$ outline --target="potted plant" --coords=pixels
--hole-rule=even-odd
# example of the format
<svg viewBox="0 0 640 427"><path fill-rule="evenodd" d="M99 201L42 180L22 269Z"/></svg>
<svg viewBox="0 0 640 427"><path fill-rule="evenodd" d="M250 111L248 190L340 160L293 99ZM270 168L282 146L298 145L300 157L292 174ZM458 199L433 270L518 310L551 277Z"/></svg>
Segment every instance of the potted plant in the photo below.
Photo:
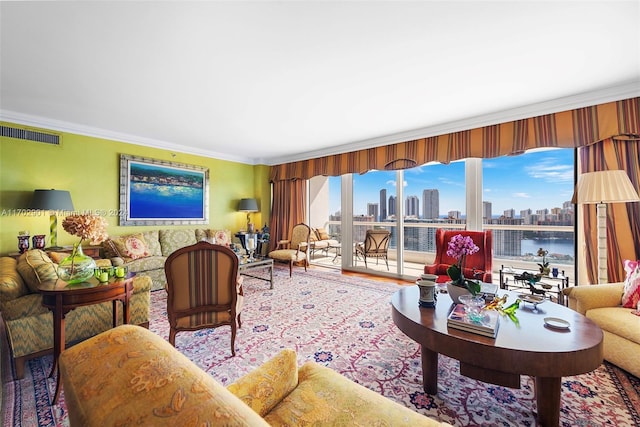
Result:
<svg viewBox="0 0 640 427"><path fill-rule="evenodd" d="M479 281L466 279L464 276L464 267L466 256L473 254L479 251L479 247L474 243L471 237L458 234L453 236L448 244L447 255L458 260L458 261L447 268L447 273L451 281L447 284L451 298L456 302L460 302L456 299L462 293L469 293L474 296L480 292L481 288Z"/></svg>
<svg viewBox="0 0 640 427"><path fill-rule="evenodd" d="M548 255L548 250L544 250L543 248L539 248L537 252L537 256L541 256L542 258L542 262L538 263L539 269L541 274L548 276L550 272L549 262L546 259L547 253Z"/></svg>

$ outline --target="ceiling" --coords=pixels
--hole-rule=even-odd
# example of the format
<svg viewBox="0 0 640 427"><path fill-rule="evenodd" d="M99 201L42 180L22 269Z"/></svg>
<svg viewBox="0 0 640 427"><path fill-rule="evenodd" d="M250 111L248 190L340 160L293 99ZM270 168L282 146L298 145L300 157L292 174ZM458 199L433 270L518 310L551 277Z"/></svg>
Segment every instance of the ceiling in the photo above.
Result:
<svg viewBox="0 0 640 427"><path fill-rule="evenodd" d="M283 1L222 1L0 2L0 120L107 138L176 151L252 164L270 165L369 147L626 98L640 96L640 1L383 1Z"/></svg>

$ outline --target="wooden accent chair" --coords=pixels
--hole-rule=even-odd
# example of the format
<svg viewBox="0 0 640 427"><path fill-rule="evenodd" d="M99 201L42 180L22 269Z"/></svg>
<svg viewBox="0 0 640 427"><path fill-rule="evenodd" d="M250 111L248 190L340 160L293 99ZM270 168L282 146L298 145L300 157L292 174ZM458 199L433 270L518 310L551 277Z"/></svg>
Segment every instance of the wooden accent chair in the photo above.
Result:
<svg viewBox="0 0 640 427"><path fill-rule="evenodd" d="M231 325L231 353L235 356L235 340L237 327L241 327L240 314L243 300L242 281L238 273L238 258L232 250L225 246L200 242L177 250L167 257L164 268L167 280L167 309L170 328L169 341L174 347L176 333L182 331L190 331L227 325Z"/></svg>
<svg viewBox="0 0 640 427"><path fill-rule="evenodd" d="M434 274L438 276L437 283L443 283L450 280L447 274L447 269L450 265L455 264L457 260L447 255L448 244L453 236L460 234L463 236L469 236L479 248L479 251L466 257L463 274L466 279L476 279L488 283L492 283L492 267L493 249L492 230L481 231L451 230L437 229L435 236L436 255L433 264L424 266L424 272L430 274Z"/></svg>
<svg viewBox="0 0 640 427"><path fill-rule="evenodd" d="M388 259L388 252L390 237L390 231L378 229L370 229L366 231L365 241L359 243L355 246L356 256L356 263L359 256L363 257L365 264L365 268L368 268L367 263L367 258L369 257L376 258L376 262L377 264L380 258L384 258L388 270L389 270Z"/></svg>
<svg viewBox="0 0 640 427"><path fill-rule="evenodd" d="M292 267L294 263L304 262L305 271L307 271L308 260L308 256L310 245L310 239L311 229L308 225L301 223L294 226L291 232L290 239L278 241L276 249L268 254L269 257L275 260L289 263L290 271L290 278L292 275Z"/></svg>

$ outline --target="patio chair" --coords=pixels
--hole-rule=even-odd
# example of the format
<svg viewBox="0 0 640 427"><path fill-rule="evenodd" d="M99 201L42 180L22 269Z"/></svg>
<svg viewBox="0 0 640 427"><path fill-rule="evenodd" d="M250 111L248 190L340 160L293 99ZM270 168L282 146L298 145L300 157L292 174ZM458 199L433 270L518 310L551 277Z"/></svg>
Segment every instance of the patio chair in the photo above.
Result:
<svg viewBox="0 0 640 427"><path fill-rule="evenodd" d="M384 258L388 270L389 270L388 259L388 251L390 236L390 231L386 230L370 229L366 231L365 241L357 244L355 247L356 255L356 264L359 256L363 257L365 264L365 268L368 268L367 262L367 258L376 258L376 262L377 264L380 258Z"/></svg>

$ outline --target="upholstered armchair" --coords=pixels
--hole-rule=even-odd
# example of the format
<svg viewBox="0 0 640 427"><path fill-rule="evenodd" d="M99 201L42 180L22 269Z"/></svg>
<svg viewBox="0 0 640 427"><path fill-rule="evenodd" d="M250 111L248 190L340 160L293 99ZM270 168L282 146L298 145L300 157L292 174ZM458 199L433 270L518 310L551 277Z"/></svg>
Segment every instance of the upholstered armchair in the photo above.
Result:
<svg viewBox="0 0 640 427"><path fill-rule="evenodd" d="M305 224L301 223L294 226L291 232L290 239L280 240L275 250L270 252L268 256L274 260L289 263L290 271L290 278L292 275L292 267L294 263L303 262L305 270L307 270L308 260L308 256L310 245L310 240L311 228Z"/></svg>
<svg viewBox="0 0 640 427"><path fill-rule="evenodd" d="M386 264L387 270L389 270L388 259L388 252L390 236L390 230L370 229L366 231L365 241L357 244L355 247L356 257L356 263L359 256L363 257L365 265L365 268L368 268L367 263L367 258L375 258L377 263L381 257L384 259Z"/></svg>
<svg viewBox="0 0 640 427"><path fill-rule="evenodd" d="M492 230L480 231L452 230L437 229L435 237L436 256L432 265L425 265L424 272L428 274L433 274L438 276L437 282L442 283L450 280L447 274L447 270L450 265L457 263L457 259L448 256L447 253L448 244L452 237L459 234L471 237L474 243L479 247L479 251L474 254L466 256L463 274L465 278L472 279L476 279L488 283L492 283L492 267L493 249Z"/></svg>
<svg viewBox="0 0 640 427"><path fill-rule="evenodd" d="M172 253L165 262L165 272L167 280L167 311L170 328L169 342L175 346L176 333L180 331L190 331L227 325L231 326L231 352L235 357L235 340L237 328L241 326L240 316L242 304L242 278L238 273L238 257L230 248L221 245L201 242L178 249Z"/></svg>

